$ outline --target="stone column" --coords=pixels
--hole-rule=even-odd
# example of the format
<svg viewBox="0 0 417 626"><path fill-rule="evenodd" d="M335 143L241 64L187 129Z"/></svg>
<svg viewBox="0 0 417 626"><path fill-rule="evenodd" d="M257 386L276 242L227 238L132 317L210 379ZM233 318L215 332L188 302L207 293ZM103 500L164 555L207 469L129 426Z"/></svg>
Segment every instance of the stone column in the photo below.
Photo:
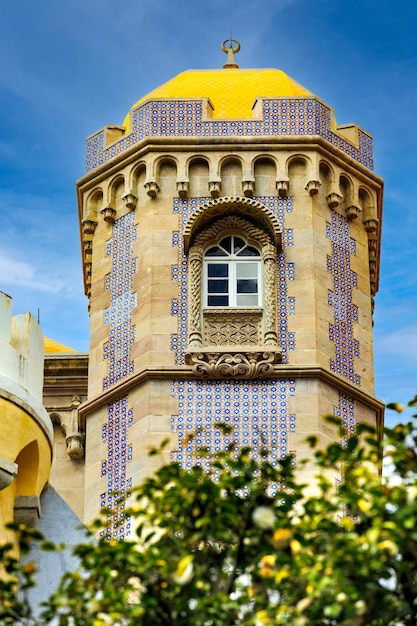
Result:
<svg viewBox="0 0 417 626"><path fill-rule="evenodd" d="M202 345L202 276L203 250L202 246L195 245L190 249L189 258L190 284L189 305L189 348L200 348Z"/></svg>
<svg viewBox="0 0 417 626"><path fill-rule="evenodd" d="M264 309L263 320L264 346L277 347L278 341L276 326L277 299L276 288L276 270L277 252L275 246L271 244L266 244L262 249L264 289Z"/></svg>

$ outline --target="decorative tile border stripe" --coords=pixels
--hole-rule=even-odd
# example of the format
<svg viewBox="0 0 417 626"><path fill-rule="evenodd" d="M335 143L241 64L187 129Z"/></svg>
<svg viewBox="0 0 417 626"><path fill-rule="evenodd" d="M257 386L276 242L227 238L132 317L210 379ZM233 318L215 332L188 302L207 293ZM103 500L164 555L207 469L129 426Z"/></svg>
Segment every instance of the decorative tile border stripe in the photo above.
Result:
<svg viewBox="0 0 417 626"><path fill-rule="evenodd" d="M350 267L350 256L355 253L355 240L350 237L349 223L346 218L332 210L332 222L326 224L326 235L331 241L332 253L327 259L327 268L333 279L333 288L328 293L328 304L333 310L334 321L329 326L329 340L335 344L335 358L330 358L330 369L358 386L361 384L360 376L355 371L355 358L360 356L360 349L359 342L354 337L354 323L358 321L358 313L357 306L352 303L353 288L357 288L357 275Z"/></svg>
<svg viewBox="0 0 417 626"><path fill-rule="evenodd" d="M358 162L373 170L373 139L364 131L358 128L358 147L334 131L331 108L316 98L311 98L274 98L262 99L262 119L215 120L203 118L203 100L152 100L138 106L131 114L131 132L107 147L104 146L106 128L87 139L86 146L86 173L93 170L144 139L154 137L245 137L268 136L320 136Z"/></svg>
<svg viewBox="0 0 417 626"><path fill-rule="evenodd" d="M128 406L128 396L124 396L107 406L107 420L102 427L102 442L106 447L106 457L101 463L101 481L106 481L106 487L100 495L100 506L113 510L108 519L109 525L106 530L101 531L100 535L105 536L108 540L116 538L123 539L130 534L130 518L125 513L125 504L119 499L129 496L132 488L132 477L127 476L127 467L132 459L132 446L128 442L128 430L133 422L133 411Z"/></svg>
<svg viewBox="0 0 417 626"><path fill-rule="evenodd" d="M341 418L344 427L347 435L343 438L342 444L346 445L350 436L351 436L355 433L357 424L355 416L355 401L351 398L340 392L339 393L339 399L338 406L334 406L333 409L334 415Z"/></svg>
<svg viewBox="0 0 417 626"><path fill-rule="evenodd" d="M129 213L115 221L113 227L113 236L106 244L106 254L111 257L111 271L105 278L104 289L110 291L111 297L110 306L104 309L104 323L109 329L109 339L104 345L104 352L103 357L108 363L108 375L103 378L103 389L107 389L134 371L134 364L130 354L135 335L134 325L132 323L132 310L136 305L136 293L132 293L132 284L133 276L136 271L136 260L133 256L133 249L136 238L136 228L134 224L134 213Z"/></svg>

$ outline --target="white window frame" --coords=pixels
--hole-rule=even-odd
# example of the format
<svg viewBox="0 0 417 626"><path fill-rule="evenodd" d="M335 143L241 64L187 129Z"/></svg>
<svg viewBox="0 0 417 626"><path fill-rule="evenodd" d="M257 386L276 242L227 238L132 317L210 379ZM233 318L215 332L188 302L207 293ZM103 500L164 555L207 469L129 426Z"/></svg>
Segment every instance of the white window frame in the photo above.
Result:
<svg viewBox="0 0 417 626"><path fill-rule="evenodd" d="M263 267L262 252L257 244L249 241L245 236L240 233L226 233L216 242L212 242L205 248L204 257L203 284L204 285L203 298L204 306L211 310L218 308L233 308L237 309L262 308L263 287L262 283ZM257 283L258 287L256 304L237 304L238 296L243 295L237 293L237 266L251 263L256 265L257 273ZM209 305L208 300L209 296L208 287L209 276L208 275L208 266L213 264L223 265L227 265L229 269L228 278L228 291L217 295L227 295L229 300L227 305ZM220 244L223 239L228 236L237 237L243 240L247 246L254 247L258 252L260 256L239 256L235 253L231 253L227 256L211 257L206 257L206 254L209 249ZM256 294L246 294L250 296Z"/></svg>

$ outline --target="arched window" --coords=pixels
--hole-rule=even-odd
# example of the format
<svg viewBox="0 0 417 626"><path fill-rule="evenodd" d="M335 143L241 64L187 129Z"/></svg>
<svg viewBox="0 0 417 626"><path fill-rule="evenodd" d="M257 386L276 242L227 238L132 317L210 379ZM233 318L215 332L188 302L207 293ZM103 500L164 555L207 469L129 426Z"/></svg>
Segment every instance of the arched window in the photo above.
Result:
<svg viewBox="0 0 417 626"><path fill-rule="evenodd" d="M206 251L204 256L205 290L204 298L206 307L254 307L261 306L262 299L261 294L261 251L255 246L250 244L242 236L234 235L229 235L222 238L218 244L210 247Z"/></svg>

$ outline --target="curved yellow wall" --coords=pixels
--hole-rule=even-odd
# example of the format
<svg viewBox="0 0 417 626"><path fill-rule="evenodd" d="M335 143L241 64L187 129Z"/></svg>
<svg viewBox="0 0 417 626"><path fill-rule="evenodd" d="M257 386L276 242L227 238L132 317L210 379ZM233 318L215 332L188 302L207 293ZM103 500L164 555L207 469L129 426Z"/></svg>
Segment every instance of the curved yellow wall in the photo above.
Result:
<svg viewBox="0 0 417 626"><path fill-rule="evenodd" d="M0 513L1 527L5 523L13 520L14 501L17 496L40 496L49 479L52 457L52 453L49 439L39 424L27 413L20 407L4 398L0 398L0 420L2 431L0 441L0 456L18 464L18 474L11 484L0 492ZM2 528L0 528L0 539L2 536Z"/></svg>

